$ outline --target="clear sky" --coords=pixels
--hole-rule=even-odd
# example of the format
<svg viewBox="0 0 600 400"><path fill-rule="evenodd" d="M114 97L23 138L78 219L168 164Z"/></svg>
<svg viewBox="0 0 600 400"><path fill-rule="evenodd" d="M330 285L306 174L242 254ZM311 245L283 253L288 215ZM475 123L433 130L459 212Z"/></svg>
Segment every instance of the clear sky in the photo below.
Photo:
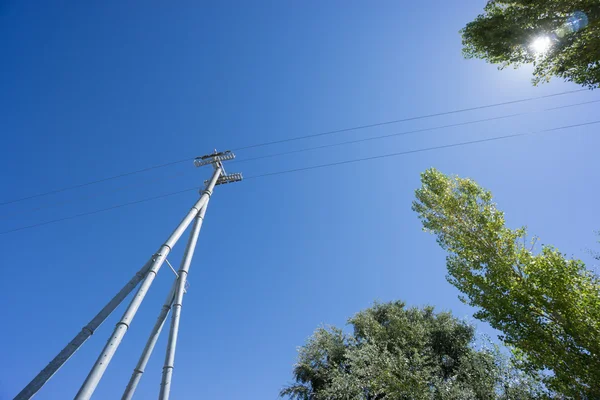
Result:
<svg viewBox="0 0 600 400"><path fill-rule="evenodd" d="M441 1L217 2L86 2L76 1L28 2L0 1L0 110L2 202L209 152L384 121L574 90L579 87L557 81L535 88L530 83L530 68L500 71L483 61L462 59L459 29L483 8L485 0ZM217 188L209 208L190 275L191 286L184 303L172 392L173 399L276 399L279 389L290 381L297 348L321 324L343 325L348 317L376 301L404 300L411 305L431 304L469 319L473 310L459 302L456 290L445 281L444 255L430 235L425 234L410 207L420 172L429 167L473 178L493 191L511 226L527 225L532 233L566 253L589 260L585 248L595 248L594 231L600 228L597 212L600 137L596 125L569 130L263 178ZM0 284L3 327L0 332L0 399L11 399L74 336L159 247L197 198L193 191L179 195L0 236L3 250ZM227 170L249 176L288 169L592 121L600 116L598 103L502 120L230 165ZM197 169L189 162L53 195L0 206L0 232L200 185L210 175L210 168ZM314 139L239 151L239 159L347 140L559 106L600 99L599 92L583 92L543 100L320 137ZM166 265L161 271L96 392L96 399L119 399L174 276ZM44 388L35 399L68 399L74 396L125 307L121 306ZM137 399L157 397L166 338L164 331L138 390ZM183 249L184 237L168 259L177 267ZM479 331L493 333L489 327L479 322Z"/></svg>

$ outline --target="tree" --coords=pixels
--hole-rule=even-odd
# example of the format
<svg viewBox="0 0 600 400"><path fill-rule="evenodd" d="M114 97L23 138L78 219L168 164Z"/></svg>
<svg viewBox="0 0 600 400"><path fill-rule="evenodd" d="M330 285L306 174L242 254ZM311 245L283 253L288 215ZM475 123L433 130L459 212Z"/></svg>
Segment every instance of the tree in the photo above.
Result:
<svg viewBox="0 0 600 400"><path fill-rule="evenodd" d="M419 215L425 230L434 233L441 247L448 251L447 262L448 280L464 294L462 300L480 309L474 316L504 333L502 339L524 358L529 369L550 372L545 379L548 387L565 396L580 399L600 399L600 281L580 260L568 259L552 246L543 246L536 255L525 243L526 232L524 228L513 230L506 227L504 215L493 202L491 193L470 180L447 176L431 168L421 175L422 186L417 190L413 208Z"/></svg>
<svg viewBox="0 0 600 400"><path fill-rule="evenodd" d="M483 13L461 30L463 45L463 53L466 58L480 58L494 64L499 64L501 69L511 65L517 67L523 64L534 64L534 84L550 80L553 75L591 88L600 86L600 2L596 0L489 0Z"/></svg>
<svg viewBox="0 0 600 400"><path fill-rule="evenodd" d="M600 252L594 251L590 251L590 253L594 259L600 261ZM596 232L596 233L598 236L600 238L600 231ZM598 241L598 243L600 243L600 239Z"/></svg>
<svg viewBox="0 0 600 400"><path fill-rule="evenodd" d="M346 334L338 328L318 328L305 346L299 349L298 361L294 368L295 383L283 389L280 394L292 399L305 400L475 400L507 399L520 400L537 398L542 394L538 383L532 376L517 371L495 348L474 349L475 332L473 327L455 318L449 312L435 313L432 307L419 308L407 308L400 301L386 304L378 304L359 313L349 320L354 329L354 334Z"/></svg>

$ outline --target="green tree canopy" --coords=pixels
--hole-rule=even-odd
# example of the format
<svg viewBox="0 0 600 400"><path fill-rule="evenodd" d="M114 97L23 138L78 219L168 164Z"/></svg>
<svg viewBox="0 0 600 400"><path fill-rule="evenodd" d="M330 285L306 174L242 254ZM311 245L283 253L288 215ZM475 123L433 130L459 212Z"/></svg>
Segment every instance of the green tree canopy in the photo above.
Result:
<svg viewBox="0 0 600 400"><path fill-rule="evenodd" d="M545 81L554 76L583 85L597 88L600 84L600 1L596 0L490 0L481 15L471 22L461 31L463 42L463 54L468 58L480 58L495 64L500 64L500 68L512 65L516 67L523 64L534 64L534 84Z"/></svg>
<svg viewBox="0 0 600 400"><path fill-rule="evenodd" d="M545 246L536 254L525 243L525 228L513 230L505 226L504 214L493 203L491 193L470 180L447 176L431 168L421 175L422 187L417 190L413 208L419 215L425 229L435 234L438 242L449 253L447 257L448 280L466 296L460 299L479 308L476 317L489 323L504 334L502 338L528 361L529 367L538 371L551 371L546 381L550 388L570 398L583 399L600 399L600 281L578 260L568 259L553 247Z"/></svg>
<svg viewBox="0 0 600 400"><path fill-rule="evenodd" d="M538 383L531 376L518 372L493 348L475 350L475 332L473 327L455 318L448 312L434 313L433 307L419 308L407 308L400 301L386 304L378 304L357 314L348 321L354 328L354 334L346 334L338 328L319 328L299 351L298 361L294 368L295 383L282 390L281 396L301 400L477 400L508 399L521 400L538 398L540 392Z"/></svg>

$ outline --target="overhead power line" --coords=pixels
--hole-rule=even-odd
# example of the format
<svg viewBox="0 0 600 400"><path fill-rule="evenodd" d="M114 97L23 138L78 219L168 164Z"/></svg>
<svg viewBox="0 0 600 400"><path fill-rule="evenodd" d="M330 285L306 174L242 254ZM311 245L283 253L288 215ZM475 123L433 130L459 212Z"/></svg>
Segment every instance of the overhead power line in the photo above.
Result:
<svg viewBox="0 0 600 400"><path fill-rule="evenodd" d="M135 201L133 201L105 208L95 210L65 217L25 226L2 232L0 232L0 235L37 227L58 222L64 221L81 217L95 214L120 208L132 205L138 204L171 196L195 190L198 190L198 187L190 188L178 191L168 193L161 195L150 197Z"/></svg>
<svg viewBox="0 0 600 400"><path fill-rule="evenodd" d="M380 155L343 161L298 168L262 174L244 178L245 180L284 174L315 169L360 162L365 161L393 157L410 154L462 146L474 144L501 140L509 138L520 137L535 134L545 133L555 131L596 124L600 123L600 120L590 122L548 129L527 133L513 134L494 137L475 140L426 148Z"/></svg>
<svg viewBox="0 0 600 400"><path fill-rule="evenodd" d="M194 171L188 170L164 176L152 177L149 179L145 179L141 181L137 181L118 187L100 191L101 190L96 191L92 194L80 197L71 198L56 202L50 203L43 203L39 206L31 208L27 208L11 212L0 214L0 220L19 215L55 207L76 202L79 201L93 199L97 198L105 194L119 192L129 188L141 186L189 174Z"/></svg>
<svg viewBox="0 0 600 400"><path fill-rule="evenodd" d="M246 180L291 173L310 170L330 167L379 159L395 157L411 154L464 146L481 143L504 140L505 139L545 133L585 126L599 124L600 120L589 122L523 133L505 135L444 145L393 153L341 161L273 172L256 175L245 178ZM94 214L141 203L171 196L199 189L196 187L155 196L110 207L96 210L75 215L25 226L6 231L0 232L0 235L11 233L54 223Z"/></svg>
<svg viewBox="0 0 600 400"><path fill-rule="evenodd" d="M284 139L260 143L232 149L234 151L236 151L265 146L283 143L338 133L346 132L381 126L435 117L448 115L484 109L507 105L527 102L547 98L588 91L588 89L579 89L577 90L562 92L549 95L539 96L522 99L467 108L418 116L399 119L359 126L324 132Z"/></svg>
<svg viewBox="0 0 600 400"><path fill-rule="evenodd" d="M301 153L320 149L329 148L358 143L412 134L432 131L461 126L504 119L536 113L568 108L600 102L600 100L588 101L543 109L499 116L457 123L406 131L354 140L346 141L330 144L271 154L239 160L238 158L229 162L232 163L239 163L255 161L263 159L286 155ZM0 214L0 220L8 218L17 215L55 207L76 202L77 201L96 198L104 194L118 192L129 188L143 185L172 177L185 175L189 172L181 172L165 177L155 177L139 182L138 181L112 189L95 191L92 195L68 199L52 203L45 203L41 206ZM190 159L185 160L190 162Z"/></svg>
<svg viewBox="0 0 600 400"><path fill-rule="evenodd" d="M187 158L185 159L178 160L141 169L123 173L116 175L96 180L91 181L84 183L53 190L38 194L7 201L0 203L0 206L40 197L63 192L84 187L87 186L104 182L148 171L173 165L184 162L191 161L195 158Z"/></svg>
<svg viewBox="0 0 600 400"><path fill-rule="evenodd" d="M232 149L235 151L261 147L293 141L345 132L353 131L403 122L411 121L478 110L539 100L547 98L555 97L587 91L589 89L577 89L579 90L566 91L548 95L539 96L516 100L449 111L424 115L393 120L330 131L267 142L250 145ZM52 190L45 192L1 202L0 206L6 205L72 190L104 182L148 171L190 161L195 157L188 157L186 158L177 160L119 174L83 183Z"/></svg>
<svg viewBox="0 0 600 400"><path fill-rule="evenodd" d="M234 160L230 163L238 163L254 161L267 158L272 158L280 156L301 153L309 151L346 145L400 136L416 133L420 133L449 128L469 125L479 123L511 118L513 117L526 115L539 112L551 111L561 109L600 102L600 100L594 100L585 102L549 108L537 111L531 111L512 114L482 119L463 122L413 130L359 139L318 146L311 147L255 157L239 160Z"/></svg>

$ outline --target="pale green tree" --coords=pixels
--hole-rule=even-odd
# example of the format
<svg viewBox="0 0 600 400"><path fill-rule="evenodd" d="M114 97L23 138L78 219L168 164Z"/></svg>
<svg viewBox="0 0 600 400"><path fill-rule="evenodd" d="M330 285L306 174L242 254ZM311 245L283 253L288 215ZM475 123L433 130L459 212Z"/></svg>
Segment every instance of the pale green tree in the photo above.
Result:
<svg viewBox="0 0 600 400"><path fill-rule="evenodd" d="M503 212L498 209L492 198L492 194L472 180L445 175L432 168L421 175L422 186L417 190L413 208L419 215L425 230L434 233L440 246L448 252L447 260L448 281L462 292L461 300L478 308L475 317L486 322L503 333L502 339L526 362L525 366L533 371L547 372L546 382L549 388L569 398L582 399L600 399L600 281L580 260L570 259L551 246L543 246L538 253L525 243L526 232L524 228L511 229L506 226Z"/></svg>
<svg viewBox="0 0 600 400"><path fill-rule="evenodd" d="M463 54L468 58L482 58L503 68L509 66L517 67L524 64L534 64L534 84L547 81L554 76L586 86L593 87L600 85L600 1L596 0L490 0L484 9L484 13L468 24L461 31L463 43Z"/></svg>

